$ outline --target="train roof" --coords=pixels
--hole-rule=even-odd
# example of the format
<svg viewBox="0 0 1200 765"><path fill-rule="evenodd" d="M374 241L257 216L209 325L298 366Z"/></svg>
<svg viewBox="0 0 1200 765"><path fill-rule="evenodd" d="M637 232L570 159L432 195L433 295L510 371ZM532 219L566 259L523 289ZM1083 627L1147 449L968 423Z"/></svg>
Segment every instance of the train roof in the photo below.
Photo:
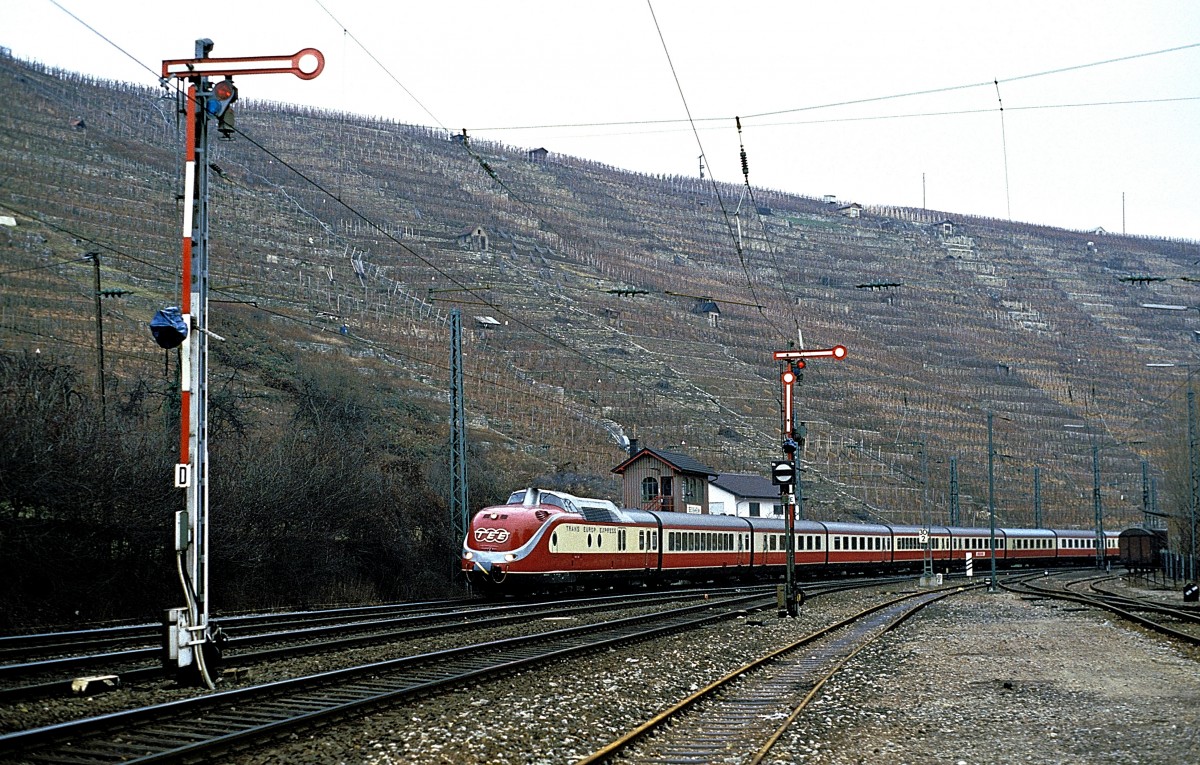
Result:
<svg viewBox="0 0 1200 765"><path fill-rule="evenodd" d="M845 522L822 522L821 525L831 533L842 534L866 534L889 535L892 533L892 528L886 525L874 524L868 524Z"/></svg>
<svg viewBox="0 0 1200 765"><path fill-rule="evenodd" d="M925 527L913 525L888 525L885 527L893 533L904 534L919 534ZM948 533L949 529L944 526L930 526L928 528L930 533L936 535L943 535Z"/></svg>
<svg viewBox="0 0 1200 765"><path fill-rule="evenodd" d="M1085 538L1089 539L1097 537L1095 529L1069 529L1065 530L1056 530L1051 533L1060 538ZM1109 535L1108 531L1105 536Z"/></svg>
<svg viewBox="0 0 1200 765"><path fill-rule="evenodd" d="M764 532L780 533L786 531L786 519L782 517L742 517L743 521L748 521L755 531ZM824 533L827 524L809 520L797 519L794 524L794 530L798 533Z"/></svg>
<svg viewBox="0 0 1200 765"><path fill-rule="evenodd" d="M1019 536L1027 538L1054 538L1058 536L1054 530L1046 529L1008 528L1001 529L997 528L998 532L1003 530L1006 535L1013 536Z"/></svg>
<svg viewBox="0 0 1200 765"><path fill-rule="evenodd" d="M740 530L747 530L746 518L730 515L708 514L697 514L674 512L625 511L631 516L635 513L644 514L647 522L654 523L653 517L661 519L664 524L673 528L698 528Z"/></svg>
<svg viewBox="0 0 1200 765"><path fill-rule="evenodd" d="M990 527L951 527L950 532L951 536L960 537L970 537L989 536L991 532ZM998 535L1005 531L998 526L996 529Z"/></svg>
<svg viewBox="0 0 1200 765"><path fill-rule="evenodd" d="M1149 529L1142 527L1132 527L1119 532L1119 538L1142 537L1155 537L1166 540L1168 533L1167 529Z"/></svg>

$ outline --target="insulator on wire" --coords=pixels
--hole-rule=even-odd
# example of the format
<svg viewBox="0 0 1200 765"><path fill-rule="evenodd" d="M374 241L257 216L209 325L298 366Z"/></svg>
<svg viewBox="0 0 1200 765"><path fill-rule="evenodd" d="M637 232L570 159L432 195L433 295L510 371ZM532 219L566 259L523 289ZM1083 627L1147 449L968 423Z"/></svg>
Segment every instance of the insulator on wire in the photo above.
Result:
<svg viewBox="0 0 1200 765"><path fill-rule="evenodd" d="M748 177L748 161L746 152L743 147L740 153L741 162L743 175Z"/></svg>

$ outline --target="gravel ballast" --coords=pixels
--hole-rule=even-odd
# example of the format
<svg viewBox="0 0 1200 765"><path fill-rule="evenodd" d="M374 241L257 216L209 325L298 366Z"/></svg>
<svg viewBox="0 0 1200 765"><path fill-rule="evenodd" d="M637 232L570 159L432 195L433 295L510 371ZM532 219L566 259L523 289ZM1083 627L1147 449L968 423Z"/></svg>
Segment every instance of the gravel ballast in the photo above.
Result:
<svg viewBox="0 0 1200 765"><path fill-rule="evenodd" d="M767 761L775 763L892 763L972 765L983 763L1200 763L1200 653L1091 609L1010 594L967 591L931 606L856 656L827 685L782 738ZM781 619L771 611L744 615L707 628L578 657L408 703L224 756L221 761L246 765L305 762L386 765L401 763L571 764L689 694L759 656L913 586L900 585L810 599L797 619ZM97 698L38 702L39 709L2 709L11 722L76 716L83 705L95 710L182 695L183 689L147 688L120 702L123 692ZM256 681L314 671L371 656L376 660L437 648L435 639L281 663L256 672ZM566 617L525 626L523 631L562 627L593 618Z"/></svg>
<svg viewBox="0 0 1200 765"><path fill-rule="evenodd" d="M1004 593L968 592L927 609L857 656L833 679L781 740L768 761L775 763L949 763L956 765L991 763L1200 763L1200 663L1196 654L1151 634L1114 622L1104 615ZM866 599L861 596L812 600L796 620L760 614L696 633L672 637L524 673L326 729L232 760L244 764L293 762L396 764L401 763L570 763L605 744L668 705L771 648L857 610Z"/></svg>
<svg viewBox="0 0 1200 765"><path fill-rule="evenodd" d="M945 601L905 624L859 655L833 679L773 754L772 761L835 765L867 763L1114 763L1200 763L1200 664L1196 653L1157 635L1116 622L1103 613L1042 600L1030 601L1008 593L979 593Z"/></svg>

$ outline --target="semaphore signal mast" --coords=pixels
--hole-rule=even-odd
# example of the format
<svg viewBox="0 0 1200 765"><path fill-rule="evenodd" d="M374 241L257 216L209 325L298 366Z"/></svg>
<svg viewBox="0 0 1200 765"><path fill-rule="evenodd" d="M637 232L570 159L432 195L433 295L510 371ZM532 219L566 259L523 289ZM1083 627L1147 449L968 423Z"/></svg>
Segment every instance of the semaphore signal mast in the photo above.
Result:
<svg viewBox="0 0 1200 765"><path fill-rule="evenodd" d="M805 359L820 358L845 359L848 350L842 344L826 349L774 351L773 360L787 362L781 375L782 393L781 431L784 460L772 464L772 482L780 486L781 502L784 508L786 531L786 566L785 583L780 611L780 615L797 616L802 596L795 583L795 523L797 512L802 512L803 497L797 452L802 446L805 435L803 422L797 433L793 408L794 387L800 381L800 371L805 365Z"/></svg>
<svg viewBox="0 0 1200 765"><path fill-rule="evenodd" d="M232 77L259 74L290 74L309 81L322 72L325 59L318 49L306 48L292 55L227 58L209 58L214 43L208 39L196 40L195 58L162 61L162 79L186 81L186 135L182 235L182 286L179 306L160 310L150 325L156 341L163 348L181 347L181 409L180 456L174 472L174 486L186 490L186 510L176 512L174 537L179 576L187 605L167 610L164 664L176 666L178 678L215 688L214 665L219 656L216 644L218 632L209 619L208 555L207 336L219 337L208 330L208 248L209 132L210 120L217 120L219 130L227 139L235 132L231 107L239 95ZM223 78L214 84L209 77Z"/></svg>

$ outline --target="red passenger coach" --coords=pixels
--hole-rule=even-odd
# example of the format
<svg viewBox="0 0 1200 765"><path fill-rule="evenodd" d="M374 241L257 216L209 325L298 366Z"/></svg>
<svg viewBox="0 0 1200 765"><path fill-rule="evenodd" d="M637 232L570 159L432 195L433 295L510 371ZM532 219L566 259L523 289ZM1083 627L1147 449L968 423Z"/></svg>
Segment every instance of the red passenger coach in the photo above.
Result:
<svg viewBox="0 0 1200 765"><path fill-rule="evenodd" d="M990 527L956 527L951 530L951 560L960 561L965 565L967 553L971 554L973 560L977 561L984 558L991 559L991 548L992 532ZM996 528L995 533L995 542L997 550L997 559L1005 557L1006 540L1009 535L1017 532Z"/></svg>
<svg viewBox="0 0 1200 765"><path fill-rule="evenodd" d="M1023 529L1021 530L1006 530L1004 548L1004 554L1010 565L1032 565L1043 564L1048 559L1055 558L1055 542L1057 538L1054 531L1042 529Z"/></svg>
<svg viewBox="0 0 1200 765"><path fill-rule="evenodd" d="M893 561L893 529L885 525L842 523L821 523L825 528L829 538L827 563L834 568L876 570Z"/></svg>
<svg viewBox="0 0 1200 765"><path fill-rule="evenodd" d="M951 547L952 543L951 530L946 527L933 526L928 528L913 526L890 526L894 539L895 552L894 561L905 570L915 570L921 567L925 558L927 544L935 567L939 571L947 568L951 557Z"/></svg>
<svg viewBox="0 0 1200 765"><path fill-rule="evenodd" d="M1095 531L1086 529L1078 530L1058 530L1054 532L1057 538L1057 560L1062 561L1075 561L1084 562L1096 559L1097 535ZM1119 534L1114 532L1105 532L1105 560L1119 560Z"/></svg>

